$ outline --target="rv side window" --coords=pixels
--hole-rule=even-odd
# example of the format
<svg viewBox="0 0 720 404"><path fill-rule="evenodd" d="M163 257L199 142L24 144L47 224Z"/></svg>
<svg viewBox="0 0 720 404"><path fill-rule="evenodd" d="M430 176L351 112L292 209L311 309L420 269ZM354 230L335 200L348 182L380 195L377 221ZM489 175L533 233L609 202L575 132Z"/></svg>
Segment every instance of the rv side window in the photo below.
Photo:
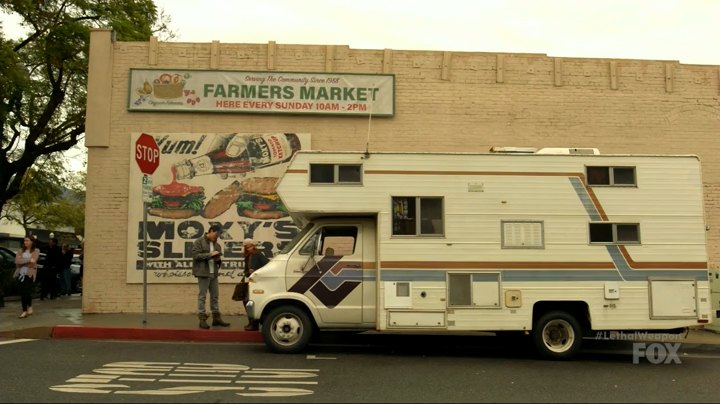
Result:
<svg viewBox="0 0 720 404"><path fill-rule="evenodd" d="M361 184L362 165L358 164L310 164L310 184Z"/></svg>
<svg viewBox="0 0 720 404"><path fill-rule="evenodd" d="M356 243L358 232L357 226L325 226L316 232L314 236L307 241L300 251L300 255L308 255L312 253L316 255L335 256L342 256L353 255Z"/></svg>
<svg viewBox="0 0 720 404"><path fill-rule="evenodd" d="M444 234L443 211L443 198L439 197L392 197L392 219L393 235L406 235L417 236L421 235L440 236Z"/></svg>
<svg viewBox="0 0 720 404"><path fill-rule="evenodd" d="M636 180L635 167L618 167L596 166L586 166L587 177L587 184L593 186L636 186L637 184Z"/></svg>
<svg viewBox="0 0 720 404"><path fill-rule="evenodd" d="M589 223L590 243L615 244L636 244L640 243L640 237L639 224L599 223Z"/></svg>
<svg viewBox="0 0 720 404"><path fill-rule="evenodd" d="M472 287L471 274L448 274L448 306L468 306L472 305Z"/></svg>

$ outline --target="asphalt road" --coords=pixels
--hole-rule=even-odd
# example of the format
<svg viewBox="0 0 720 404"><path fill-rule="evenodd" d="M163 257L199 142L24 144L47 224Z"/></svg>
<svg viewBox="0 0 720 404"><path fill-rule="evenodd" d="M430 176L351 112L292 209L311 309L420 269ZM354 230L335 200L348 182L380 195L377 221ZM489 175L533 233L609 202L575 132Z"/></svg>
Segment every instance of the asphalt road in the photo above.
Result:
<svg viewBox="0 0 720 404"><path fill-rule="evenodd" d="M321 338L301 355L270 354L262 344L157 343L63 340L0 341L0 402L128 402L132 403L203 402L572 402L718 402L717 376L720 371L720 348L679 349L680 364L654 365L645 360L633 365L632 345L590 341L578 359L567 362L539 361L532 353L511 341L485 337L361 336L338 334Z"/></svg>

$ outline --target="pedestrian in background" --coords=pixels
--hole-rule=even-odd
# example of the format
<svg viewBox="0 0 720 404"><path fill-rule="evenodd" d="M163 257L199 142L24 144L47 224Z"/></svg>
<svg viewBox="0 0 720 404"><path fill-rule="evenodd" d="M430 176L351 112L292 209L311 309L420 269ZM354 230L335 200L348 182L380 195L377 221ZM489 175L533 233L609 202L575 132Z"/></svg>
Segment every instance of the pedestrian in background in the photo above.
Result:
<svg viewBox="0 0 720 404"><path fill-rule="evenodd" d="M79 289L81 296L82 294L83 278L84 271L84 267L85 245L85 240L81 240L80 250L80 256L79 254L80 262L79 276L78 285L78 289Z"/></svg>
<svg viewBox="0 0 720 404"><path fill-rule="evenodd" d="M246 278L250 276L255 270L259 269L268 263L269 261L266 256L258 251L253 239L248 238L243 241L244 251L244 269L243 276ZM255 331L259 330L259 320L251 320L244 329L247 331ZM243 301L244 306L246 307L249 299L248 293Z"/></svg>
<svg viewBox="0 0 720 404"><path fill-rule="evenodd" d="M61 257L61 252L57 238L51 238L48 243L49 245L44 266L38 275L40 284L40 299L43 300L47 297L51 299L55 299L59 293L60 285L58 276Z"/></svg>
<svg viewBox="0 0 720 404"><path fill-rule="evenodd" d="M68 244L64 243L62 246L60 258L59 262L60 264L59 276L60 284L60 296L65 295L69 296L72 294L71 273L70 267L72 263L72 259L74 255L74 250L70 248Z"/></svg>
<svg viewBox="0 0 720 404"><path fill-rule="evenodd" d="M13 276L18 280L21 299L22 309L23 310L19 317L21 319L33 314L32 303L32 295L35 284L35 280L37 275L37 264L40 252L38 248L36 248L34 240L29 237L24 237L23 246L16 254L15 262L16 264L16 269Z"/></svg>
<svg viewBox="0 0 720 404"><path fill-rule="evenodd" d="M212 316L212 326L228 327L230 324L223 321L221 315L219 307L219 289L218 278L221 265L222 248L217 242L221 229L220 225L213 225L208 229L207 233L193 243L192 250L193 265L192 272L198 281L198 296L197 303L199 323L199 327L203 329L209 329L210 327L207 323L208 316L205 308L206 294L210 291L210 305Z"/></svg>

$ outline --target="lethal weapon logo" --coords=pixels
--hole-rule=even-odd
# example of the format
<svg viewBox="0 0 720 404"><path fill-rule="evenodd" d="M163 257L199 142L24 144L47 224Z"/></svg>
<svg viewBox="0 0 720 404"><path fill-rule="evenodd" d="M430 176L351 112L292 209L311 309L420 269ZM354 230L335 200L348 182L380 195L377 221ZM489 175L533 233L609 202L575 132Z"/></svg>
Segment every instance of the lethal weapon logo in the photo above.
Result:
<svg viewBox="0 0 720 404"><path fill-rule="evenodd" d="M67 384L51 386L51 390L70 393L171 396L224 391L230 392L238 396L251 397L288 397L314 394L313 390L307 389L318 385L317 381L319 369L282 369L252 368L248 366L237 364L154 362L115 362L106 364L90 373L82 374L67 380Z"/></svg>
<svg viewBox="0 0 720 404"><path fill-rule="evenodd" d="M362 271L360 263L356 262L341 262L342 256L326 256L318 262L297 281L288 291L303 294L309 290L321 302L328 308L334 308L352 292L362 282Z"/></svg>

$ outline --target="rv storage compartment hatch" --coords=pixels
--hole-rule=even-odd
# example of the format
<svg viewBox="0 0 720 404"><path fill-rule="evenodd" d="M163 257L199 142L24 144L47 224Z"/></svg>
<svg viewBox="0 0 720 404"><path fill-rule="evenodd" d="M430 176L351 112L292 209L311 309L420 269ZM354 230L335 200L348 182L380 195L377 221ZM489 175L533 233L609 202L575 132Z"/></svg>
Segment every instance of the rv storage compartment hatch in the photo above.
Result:
<svg viewBox="0 0 720 404"><path fill-rule="evenodd" d="M649 279L651 318L656 319L687 318L697 317L696 306L697 308L696 295L696 282L693 280L657 280Z"/></svg>
<svg viewBox="0 0 720 404"><path fill-rule="evenodd" d="M388 319L388 327L445 327L445 312L419 312L397 311L390 311Z"/></svg>

